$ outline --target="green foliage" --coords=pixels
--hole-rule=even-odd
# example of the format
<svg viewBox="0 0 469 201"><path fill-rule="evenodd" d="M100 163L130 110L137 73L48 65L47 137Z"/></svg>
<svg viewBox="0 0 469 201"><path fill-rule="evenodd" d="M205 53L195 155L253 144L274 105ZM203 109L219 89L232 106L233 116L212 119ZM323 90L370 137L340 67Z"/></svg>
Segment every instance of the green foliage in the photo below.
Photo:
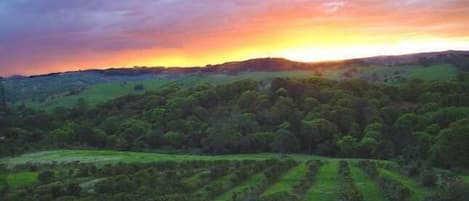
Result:
<svg viewBox="0 0 469 201"><path fill-rule="evenodd" d="M292 134L292 133L285 129L279 129L275 134L272 144L272 147L273 151L284 153L289 153L298 151L299 143L299 142L295 135Z"/></svg>
<svg viewBox="0 0 469 201"><path fill-rule="evenodd" d="M39 172L38 178L39 182L43 183L41 184L46 184L50 183L54 180L54 176L55 178L54 172L50 171L44 171L40 173Z"/></svg>
<svg viewBox="0 0 469 201"><path fill-rule="evenodd" d="M445 182L440 186L436 192L435 192L430 196L426 198L425 197L425 201L466 201L469 195L469 184L458 180L451 180L446 182Z"/></svg>
<svg viewBox="0 0 469 201"><path fill-rule="evenodd" d="M436 141L431 150L434 161L436 163L451 167L458 167L469 168L469 156L465 153L469 153L469 119L464 119L455 122L451 124L449 128L441 130L438 135Z"/></svg>
<svg viewBox="0 0 469 201"><path fill-rule="evenodd" d="M343 201L363 201L363 195L359 192L357 187L355 185L351 174L349 166L347 161L339 161L338 166L339 164L338 172L341 178L342 186L342 190L340 193L338 200Z"/></svg>
<svg viewBox="0 0 469 201"><path fill-rule="evenodd" d="M63 108L48 112L20 107L13 110L1 119L0 154L4 156L42 149L61 148L90 148L133 151L166 150L199 153L246 153L265 152L304 153L334 156L389 159L400 158L408 162L432 159L443 167L466 168L468 159L462 154L467 141L461 133L465 132L463 123L454 123L469 117L467 83L466 79L434 81L409 80L397 85L387 85L354 79L332 80L315 77L304 79L271 78L270 83L253 80L237 80L216 85L211 82L191 86L172 84L155 91L146 91L154 85L143 82L146 92L125 96L99 104L84 98L76 100L74 106L69 109Z"/></svg>

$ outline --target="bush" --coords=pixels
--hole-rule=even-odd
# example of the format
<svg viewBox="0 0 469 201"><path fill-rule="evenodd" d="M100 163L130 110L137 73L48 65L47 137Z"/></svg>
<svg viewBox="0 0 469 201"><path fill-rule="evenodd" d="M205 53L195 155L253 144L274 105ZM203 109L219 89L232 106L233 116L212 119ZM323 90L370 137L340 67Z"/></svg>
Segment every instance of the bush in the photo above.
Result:
<svg viewBox="0 0 469 201"><path fill-rule="evenodd" d="M357 165L367 173L371 178L376 179L379 175L378 176L378 171L375 163L371 161L367 160L365 161L359 161Z"/></svg>
<svg viewBox="0 0 469 201"><path fill-rule="evenodd" d="M427 187L431 187L435 185L438 179L434 171L426 170L422 172L420 176L420 180L423 185Z"/></svg>
<svg viewBox="0 0 469 201"><path fill-rule="evenodd" d="M399 182L392 179L380 175L378 171L375 163L371 161L359 161L358 166L364 170L370 177L377 181L386 198L390 201L406 201L409 199L410 195L411 192L409 188Z"/></svg>
<svg viewBox="0 0 469 201"><path fill-rule="evenodd" d="M55 177L54 172L50 171L46 171L48 170L44 171L40 173L39 172L38 178L39 182L43 184L47 184L52 182L53 181Z"/></svg>
<svg viewBox="0 0 469 201"><path fill-rule="evenodd" d="M144 90L144 85L142 84L137 84L134 86L134 90L136 91L140 91Z"/></svg>
<svg viewBox="0 0 469 201"><path fill-rule="evenodd" d="M442 184L438 190L430 196L425 199L425 201L467 201L469 197L469 184L459 180L452 180L446 182Z"/></svg>
<svg viewBox="0 0 469 201"><path fill-rule="evenodd" d="M301 179L293 188L295 193L300 194L308 190L313 183L314 181L314 179L320 166L322 165L321 161L317 160L315 161L309 161L308 164L308 171L306 177L306 178Z"/></svg>
<svg viewBox="0 0 469 201"><path fill-rule="evenodd" d="M340 161L339 164L339 174L341 178L342 182L342 190L339 195L339 201L363 201L363 197L356 187L354 183L353 179L350 173L350 169L347 161Z"/></svg>
<svg viewBox="0 0 469 201"><path fill-rule="evenodd" d="M407 201L409 198L411 193L410 189L399 182L385 177L380 177L378 181L380 187L384 192L386 198L390 201Z"/></svg>

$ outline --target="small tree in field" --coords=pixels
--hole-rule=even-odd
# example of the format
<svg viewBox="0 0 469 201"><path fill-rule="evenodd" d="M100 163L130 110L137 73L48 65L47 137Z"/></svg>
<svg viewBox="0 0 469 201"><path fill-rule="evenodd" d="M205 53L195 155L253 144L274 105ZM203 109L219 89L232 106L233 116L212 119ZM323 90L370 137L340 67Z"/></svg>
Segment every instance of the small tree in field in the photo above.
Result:
<svg viewBox="0 0 469 201"><path fill-rule="evenodd" d="M54 179L55 175L54 176L54 172L50 171L46 171L48 170L42 172L38 175L38 179L40 183L45 184L51 183Z"/></svg>

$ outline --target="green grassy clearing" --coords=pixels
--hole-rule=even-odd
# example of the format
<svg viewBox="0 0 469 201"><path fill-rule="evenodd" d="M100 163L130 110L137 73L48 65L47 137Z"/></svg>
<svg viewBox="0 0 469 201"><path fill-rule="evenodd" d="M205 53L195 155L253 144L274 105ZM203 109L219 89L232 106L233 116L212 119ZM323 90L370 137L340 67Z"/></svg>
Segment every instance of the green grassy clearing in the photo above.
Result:
<svg viewBox="0 0 469 201"><path fill-rule="evenodd" d="M363 196L364 197L364 201L386 201L386 200L378 186L367 174L360 169L354 166L350 166L351 174L353 178L355 184L360 192Z"/></svg>
<svg viewBox="0 0 469 201"><path fill-rule="evenodd" d="M283 191L287 191L292 192L293 190L293 186L302 178L306 175L308 170L306 165L305 163L301 163L287 172L281 177L280 177L278 181L267 189L263 194L263 195L267 195Z"/></svg>
<svg viewBox="0 0 469 201"><path fill-rule="evenodd" d="M306 192L305 197L305 201L336 201L341 188L340 181L338 174L338 167L337 160L331 160L326 163L320 168L316 177L315 181L310 189Z"/></svg>
<svg viewBox="0 0 469 201"><path fill-rule="evenodd" d="M43 102L34 102L31 100L26 101L25 104L30 107L38 109L43 109L48 110L53 109L57 107L71 107L75 105L79 99L84 99L89 105L93 106L97 104L102 103L123 96L131 94L140 94L149 91L155 90L162 87L167 84L175 81L171 79L155 79L153 80L130 81L125 85L121 85L120 82L113 82L101 84L92 85L90 86L80 93L76 95L66 96L60 96L53 99L50 98ZM140 83L144 85L144 90L140 91L135 91L134 86Z"/></svg>
<svg viewBox="0 0 469 201"><path fill-rule="evenodd" d="M407 65L387 67L385 66L379 66L357 67L357 73L353 74L352 78L365 78L376 81L384 81L385 83L394 84L399 83L401 78L410 79L435 80L439 80L450 79L456 76L459 70L455 67L449 64L437 64L435 65L431 65L426 67L417 65Z"/></svg>
<svg viewBox="0 0 469 201"><path fill-rule="evenodd" d="M22 187L27 186L37 181L37 177L38 173L36 172L18 172L16 173L11 173L6 176L6 181L9 186L9 187L14 189Z"/></svg>
<svg viewBox="0 0 469 201"><path fill-rule="evenodd" d="M424 187L420 184L410 178L406 177L403 176L397 173L384 169L379 168L381 169L378 169L380 174L383 176L396 180L400 182L411 190L411 196L410 200L415 201L421 201L428 195L429 191L429 190Z"/></svg>
<svg viewBox="0 0 469 201"><path fill-rule="evenodd" d="M427 67L419 67L421 68L416 67L411 70L410 73L409 77L412 78L417 78L425 80L441 80L455 77L458 73L458 69L455 67L451 65L447 64L442 64L440 65L434 65Z"/></svg>
<svg viewBox="0 0 469 201"><path fill-rule="evenodd" d="M219 196L220 197L215 198L215 201L231 201L233 193L237 192L241 192L243 189L247 189L261 182L265 177L262 171L261 173L256 174L245 181L239 185L228 191Z"/></svg>
<svg viewBox="0 0 469 201"><path fill-rule="evenodd" d="M464 182L468 182L469 184L469 176L461 176L461 177Z"/></svg>

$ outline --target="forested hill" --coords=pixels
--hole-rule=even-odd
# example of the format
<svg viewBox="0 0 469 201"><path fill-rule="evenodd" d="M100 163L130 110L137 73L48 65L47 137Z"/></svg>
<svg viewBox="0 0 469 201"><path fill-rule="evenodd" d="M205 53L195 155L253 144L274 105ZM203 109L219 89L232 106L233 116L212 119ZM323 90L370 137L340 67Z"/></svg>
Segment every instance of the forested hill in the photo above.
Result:
<svg viewBox="0 0 469 201"><path fill-rule="evenodd" d="M279 58L265 58L219 64L202 67L178 68L152 67L112 68L104 70L91 70L43 75L27 77L17 76L8 78L4 80L6 99L10 105L24 105L35 108L45 108L52 109L56 107L70 107L81 98L94 105L125 95L158 89L162 86L170 85L174 83L185 84L189 86L202 82L208 82L213 84L226 83L247 78L255 80L268 82L275 77L304 77L321 76L325 78L336 80L354 78L375 82L379 82L391 84L397 84L403 80L416 78L427 80L445 80L454 78L460 72L466 72L469 68L469 51L445 51L447 52L424 53L408 55L375 57L332 62L306 63L291 61Z"/></svg>
<svg viewBox="0 0 469 201"><path fill-rule="evenodd" d="M43 112L22 107L9 109L0 121L0 154L13 155L28 151L44 149L89 147L122 150L181 150L194 153L234 153L279 152L311 153L328 156L358 157L387 159L394 158L409 161L427 161L443 167L469 168L469 119L469 75L462 73L453 80L430 81L414 80L405 81L398 85L389 85L356 79L332 80L318 77L302 79L277 78L268 83L246 80L226 84L214 85L203 83L189 87L171 86L142 94L125 96L90 108L85 101L80 101L71 109L59 108L51 112Z"/></svg>

